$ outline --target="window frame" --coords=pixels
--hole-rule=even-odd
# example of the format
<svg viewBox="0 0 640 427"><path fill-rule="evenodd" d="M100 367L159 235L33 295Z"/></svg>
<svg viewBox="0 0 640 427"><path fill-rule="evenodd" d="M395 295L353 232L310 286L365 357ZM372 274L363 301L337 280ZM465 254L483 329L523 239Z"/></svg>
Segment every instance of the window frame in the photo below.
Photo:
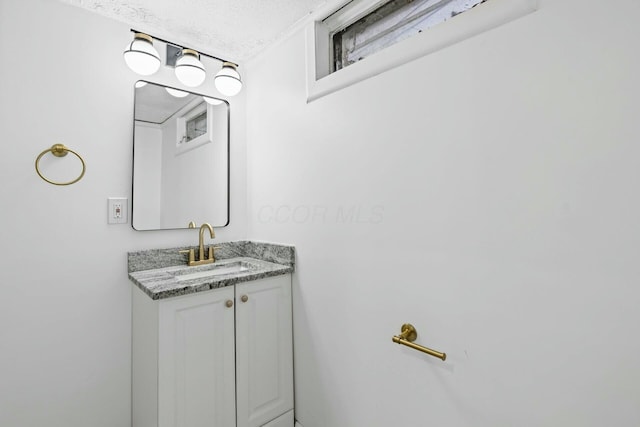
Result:
<svg viewBox="0 0 640 427"><path fill-rule="evenodd" d="M325 14L323 18L310 22L306 28L307 101L308 103L341 89L416 59L430 54L531 13L538 9L538 0L492 0L470 9L452 19L433 27L426 31L401 41L359 61L341 69L333 72L333 34L350 25L379 7L388 0L353 0L344 3L339 7Z"/></svg>
<svg viewBox="0 0 640 427"><path fill-rule="evenodd" d="M198 97L192 102L188 104L177 113L176 124L176 148L175 155L178 156L201 146L205 144L213 142L213 121L212 106L202 99L202 97ZM206 113L206 118L207 132L191 140L186 140L187 132L187 125L189 121L198 116L202 115L202 113Z"/></svg>

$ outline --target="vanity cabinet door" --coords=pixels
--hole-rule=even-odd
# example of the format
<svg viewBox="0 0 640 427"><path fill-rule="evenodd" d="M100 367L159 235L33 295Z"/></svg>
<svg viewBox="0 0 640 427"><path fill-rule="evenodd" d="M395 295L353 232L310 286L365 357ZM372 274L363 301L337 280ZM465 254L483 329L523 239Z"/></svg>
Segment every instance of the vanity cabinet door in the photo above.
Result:
<svg viewBox="0 0 640 427"><path fill-rule="evenodd" d="M270 422L261 427L293 427L295 422L294 417L294 411L292 410Z"/></svg>
<svg viewBox="0 0 640 427"><path fill-rule="evenodd" d="M293 366L292 331L291 275L280 276L242 283L236 285L236 329L237 427L259 427L264 425L293 409Z"/></svg>
<svg viewBox="0 0 640 427"><path fill-rule="evenodd" d="M158 427L227 427L235 425L234 315L234 287L229 287L216 290L163 300L159 305L158 376Z"/></svg>

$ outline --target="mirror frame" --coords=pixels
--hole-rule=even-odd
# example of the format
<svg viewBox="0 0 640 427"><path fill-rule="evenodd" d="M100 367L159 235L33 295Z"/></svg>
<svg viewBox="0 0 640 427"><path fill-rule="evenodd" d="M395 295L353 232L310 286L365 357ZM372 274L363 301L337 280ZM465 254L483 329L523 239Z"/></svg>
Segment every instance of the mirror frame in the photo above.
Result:
<svg viewBox="0 0 640 427"><path fill-rule="evenodd" d="M177 90L199 96L217 99L225 103L227 107L226 122L227 130L226 134L227 154L226 159L227 165L226 182L226 212L227 216L226 223L222 225L211 225L216 228L227 227L230 222L230 212L231 196L230 192L231 170L231 158L230 151L231 125L230 118L231 108L230 104L227 100L200 93L173 87L161 83L144 80L137 80L133 86L134 91L133 102L132 127L131 136L132 134L132 163L131 167L132 171L131 180L131 226L134 230L139 232L152 231L179 230L189 229L188 224L183 227L170 228L142 229L137 229L134 227L135 203L135 193L134 186L136 149L135 142L135 136L136 118L135 114L136 108L136 85L140 82Z"/></svg>

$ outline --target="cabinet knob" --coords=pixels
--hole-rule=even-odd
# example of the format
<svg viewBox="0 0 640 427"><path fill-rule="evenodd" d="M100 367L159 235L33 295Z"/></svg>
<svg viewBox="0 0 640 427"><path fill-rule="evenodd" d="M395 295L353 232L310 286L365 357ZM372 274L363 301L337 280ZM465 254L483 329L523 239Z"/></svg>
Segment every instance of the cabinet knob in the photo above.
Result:
<svg viewBox="0 0 640 427"><path fill-rule="evenodd" d="M225 304L227 308L228 307L229 308L233 306L233 301L231 300L227 300Z"/></svg>
<svg viewBox="0 0 640 427"><path fill-rule="evenodd" d="M247 302L248 300L248 296L246 295L242 295L241 297L241 301L243 302Z"/></svg>

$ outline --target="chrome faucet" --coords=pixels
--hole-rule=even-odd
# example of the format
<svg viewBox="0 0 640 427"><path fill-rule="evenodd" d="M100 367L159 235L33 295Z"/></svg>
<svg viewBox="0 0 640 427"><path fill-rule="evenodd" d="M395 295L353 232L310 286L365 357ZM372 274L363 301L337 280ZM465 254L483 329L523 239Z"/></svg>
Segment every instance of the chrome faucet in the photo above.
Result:
<svg viewBox="0 0 640 427"><path fill-rule="evenodd" d="M212 263L216 262L215 261L214 250L218 247L210 246L208 252L208 257L205 259L204 237L204 233L207 228L212 239L216 237L212 226L207 223L203 223L200 228L199 233L199 258L196 262L195 257L195 249L185 250L178 251L181 253L188 253L188 266L194 266Z"/></svg>

